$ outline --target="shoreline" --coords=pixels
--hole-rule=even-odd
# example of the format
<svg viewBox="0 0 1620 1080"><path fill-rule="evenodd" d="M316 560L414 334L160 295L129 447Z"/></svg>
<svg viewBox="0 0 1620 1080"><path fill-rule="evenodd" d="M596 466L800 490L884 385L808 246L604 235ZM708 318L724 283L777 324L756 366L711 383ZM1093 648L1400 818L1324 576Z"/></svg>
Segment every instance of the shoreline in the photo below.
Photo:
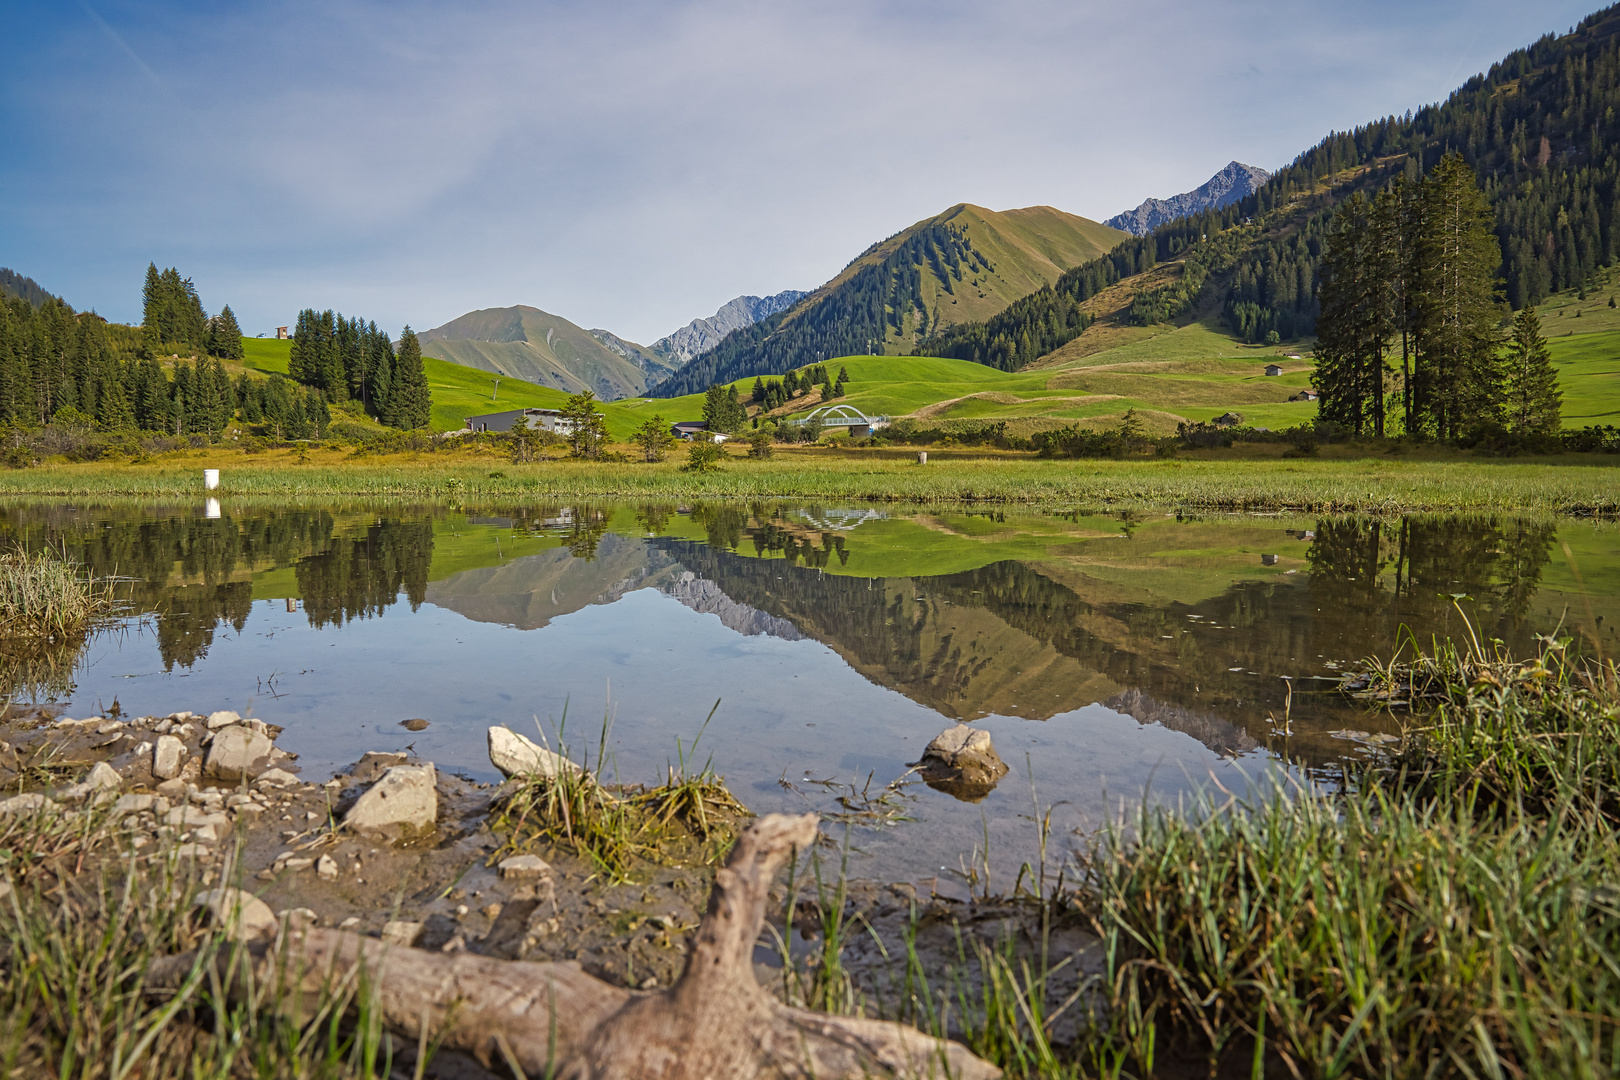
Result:
<svg viewBox="0 0 1620 1080"><path fill-rule="evenodd" d="M685 473L674 460L654 464L577 462L568 459L516 464L503 455L429 452L358 458L338 450L244 452L208 449L177 452L147 464L52 464L0 472L0 499L218 500L268 501L354 499L447 504L505 499L736 500L833 500L876 504L987 505L1065 508L1088 505L1182 507L1198 511L1398 514L1412 512L1528 512L1590 517L1620 516L1620 464L1600 457L1559 464L1498 459L1427 460L1394 458L1238 459L1184 457L1136 460L1045 460L1003 452L930 450L928 465L916 464L915 455L835 450L780 452L764 462L732 454L715 473ZM220 489L204 492L201 473L206 468L221 469Z"/></svg>

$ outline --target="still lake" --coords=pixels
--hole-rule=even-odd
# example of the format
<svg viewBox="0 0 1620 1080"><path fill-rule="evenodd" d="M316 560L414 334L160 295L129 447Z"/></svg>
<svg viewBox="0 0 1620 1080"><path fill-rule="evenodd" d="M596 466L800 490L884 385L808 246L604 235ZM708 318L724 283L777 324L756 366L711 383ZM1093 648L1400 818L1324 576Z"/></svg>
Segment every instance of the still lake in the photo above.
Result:
<svg viewBox="0 0 1620 1080"><path fill-rule="evenodd" d="M1420 641L1471 633L1528 653L1541 633L1569 636L1588 653L1620 653L1620 529L1611 523L1495 516L1308 517L839 506L798 503L657 505L575 502L459 508L341 505L156 506L26 503L0 505L0 548L48 546L123 582L132 610L121 631L98 635L43 688L79 717L119 704L129 714L232 708L286 727L280 742L317 781L369 750L407 749L447 770L491 780L484 729L499 723L596 759L605 731L606 773L624 782L656 782L715 712L695 750L755 812L864 809L943 729L962 721L987 729L1012 772L982 802L964 802L910 779L889 802L908 820L847 830L852 874L919 881L985 860L1001 885L1038 849L1031 805L1054 806L1055 850L1147 799L1173 803L1284 776L1308 781L1398 729L1392 720L1354 708L1330 690L1340 670L1369 654L1388 656L1406 629ZM0 692L12 693L38 669L0 654Z"/></svg>

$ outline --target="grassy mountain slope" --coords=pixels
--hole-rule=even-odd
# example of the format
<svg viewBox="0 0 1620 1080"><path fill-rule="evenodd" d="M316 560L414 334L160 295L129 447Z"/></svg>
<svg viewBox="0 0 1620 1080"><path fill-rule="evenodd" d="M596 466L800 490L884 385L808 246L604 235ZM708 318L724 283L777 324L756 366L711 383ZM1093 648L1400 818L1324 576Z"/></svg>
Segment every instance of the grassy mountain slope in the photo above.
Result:
<svg viewBox="0 0 1620 1080"><path fill-rule="evenodd" d="M924 342L920 350L1013 368L1029 365L1083 336L1077 308L1120 282L1169 261L1199 271L1192 280L1143 291L1118 322L1141 328L1175 320L1194 310L1218 309L1229 327L1247 341L1261 341L1273 330L1286 340L1313 333L1319 256L1329 221L1339 201L1355 191L1375 188L1399 174L1414 178L1432 167L1446 151L1457 150L1476 168L1494 208L1507 298L1516 307L1586 285L1620 253L1620 5L1586 18L1571 34L1546 36L1469 80L1443 103L1332 134L1280 171L1257 193L1227 207L1170 223L1065 273L1053 288L1027 296L985 322L946 329Z"/></svg>
<svg viewBox="0 0 1620 1080"><path fill-rule="evenodd" d="M698 392L712 384L785 371L840 354L904 354L940 328L990 317L1016 298L1055 281L1068 268L1094 257L1127 235L1090 220L1042 206L999 212L961 203L873 245L833 279L789 309L736 332L650 392L661 397Z"/></svg>
<svg viewBox="0 0 1620 1080"><path fill-rule="evenodd" d="M572 393L590 389L605 401L642 393L648 376L644 368L569 321L528 305L474 311L419 335L425 355Z"/></svg>
<svg viewBox="0 0 1620 1080"><path fill-rule="evenodd" d="M493 373L438 358L424 357L424 367L432 397L431 429L436 432L462 429L466 417L521 408L562 408L570 392L502 375L497 389ZM656 412L671 421L701 418L702 394L692 398L649 402L643 398L605 404L602 408L612 438L627 441L632 431ZM287 373L291 341L244 337L244 368L262 374Z"/></svg>
<svg viewBox="0 0 1620 1080"><path fill-rule="evenodd" d="M1256 346L1234 338L1213 315L1180 327L1162 325L1146 329L1142 336L1054 363L1008 372L954 358L853 356L828 362L829 368L846 367L851 378L841 401L869 415L910 416L931 427L955 420L1006 421L1015 433L1072 422L1087 426L1114 426L1127 409L1137 409L1149 428L1165 434L1182 420L1206 421L1234 409L1251 425L1277 430L1308 422L1316 415L1316 403L1287 400L1308 385L1313 362L1303 346ZM1620 309L1607 308L1608 287L1584 301L1562 296L1550 298L1542 312L1564 396L1564 427L1620 424ZM1264 365L1275 362L1283 368L1282 376L1265 376ZM797 400L793 412L802 414L820 402Z"/></svg>

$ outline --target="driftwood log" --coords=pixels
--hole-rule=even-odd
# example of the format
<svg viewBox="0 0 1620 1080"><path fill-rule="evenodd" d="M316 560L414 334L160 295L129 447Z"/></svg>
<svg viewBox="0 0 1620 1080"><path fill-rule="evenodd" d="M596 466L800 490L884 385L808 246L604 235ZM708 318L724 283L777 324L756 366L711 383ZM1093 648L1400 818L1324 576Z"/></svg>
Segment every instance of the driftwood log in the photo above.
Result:
<svg viewBox="0 0 1620 1080"><path fill-rule="evenodd" d="M276 944L259 949L251 966L260 992L278 980L289 996L314 1002L325 989L364 975L386 1027L415 1041L424 1029L444 1047L472 1054L485 1063L508 1060L531 1077L556 1076L578 1080L726 1080L733 1078L946 1077L975 1080L1002 1074L960 1045L897 1023L823 1014L784 1006L756 983L752 951L763 927L769 887L786 860L816 839L817 818L768 815L741 834L725 866L719 870L681 978L666 991L642 993L611 986L585 973L578 964L508 961L462 953L448 955L394 946L348 931L288 927ZM196 961L190 954L168 958L151 973L154 985L177 985ZM246 980L222 972L239 991Z"/></svg>

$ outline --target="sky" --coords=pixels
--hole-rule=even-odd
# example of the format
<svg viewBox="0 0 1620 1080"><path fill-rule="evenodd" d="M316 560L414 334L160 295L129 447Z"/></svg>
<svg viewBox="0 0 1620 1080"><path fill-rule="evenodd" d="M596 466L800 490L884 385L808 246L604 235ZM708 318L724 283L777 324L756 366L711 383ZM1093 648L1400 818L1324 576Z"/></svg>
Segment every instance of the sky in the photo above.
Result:
<svg viewBox="0 0 1620 1080"><path fill-rule="evenodd" d="M1566 32L1597 3L1560 0L972 0L592 2L359 0L8 0L0 46L0 263L115 321L139 322L141 281L149 261L192 277L210 314L229 303L249 336L292 323L301 307L333 308L391 329L435 327L469 310L522 303L646 344L744 294L815 288L872 243L962 201L997 209L1046 204L1101 221L1144 200L1193 189L1232 159L1274 170L1328 133L1441 100L1462 81L1543 34Z"/></svg>

